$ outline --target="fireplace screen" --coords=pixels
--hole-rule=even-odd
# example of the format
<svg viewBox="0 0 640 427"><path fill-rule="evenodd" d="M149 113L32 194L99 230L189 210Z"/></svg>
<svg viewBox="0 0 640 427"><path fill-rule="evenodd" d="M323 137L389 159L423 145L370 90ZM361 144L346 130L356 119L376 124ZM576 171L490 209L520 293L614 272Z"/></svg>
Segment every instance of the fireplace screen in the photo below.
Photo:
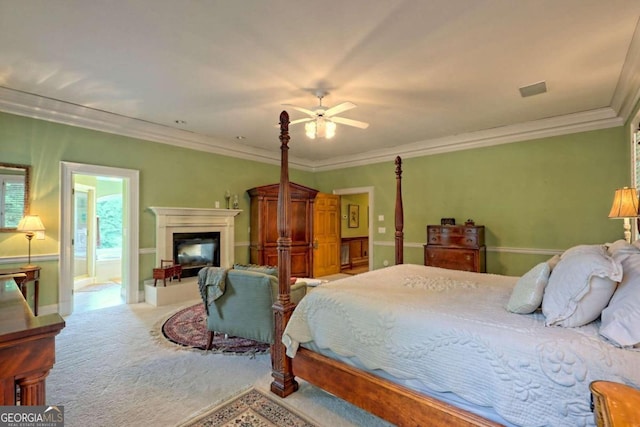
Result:
<svg viewBox="0 0 640 427"><path fill-rule="evenodd" d="M201 268L208 266L220 267L220 232L198 232L194 233L173 233L173 252L175 262L182 266L182 277L189 277L196 276Z"/></svg>

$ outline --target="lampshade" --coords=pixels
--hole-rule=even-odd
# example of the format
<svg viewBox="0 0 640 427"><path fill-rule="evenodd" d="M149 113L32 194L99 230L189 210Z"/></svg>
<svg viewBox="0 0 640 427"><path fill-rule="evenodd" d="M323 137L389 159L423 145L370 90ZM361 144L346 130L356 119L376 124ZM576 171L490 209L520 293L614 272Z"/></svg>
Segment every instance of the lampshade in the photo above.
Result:
<svg viewBox="0 0 640 427"><path fill-rule="evenodd" d="M29 269L35 267L35 266L31 264L31 242L36 232L44 231L45 229L43 224L38 215L25 215L20 221L17 227L17 231L24 232L26 237L28 241L28 261L27 265L20 267L24 269Z"/></svg>
<svg viewBox="0 0 640 427"><path fill-rule="evenodd" d="M43 224L38 215L25 215L20 221L17 227L17 231L28 232L45 231L45 228Z"/></svg>
<svg viewBox="0 0 640 427"><path fill-rule="evenodd" d="M608 218L625 218L638 217L638 195L636 189L624 187L624 188L615 190L614 200Z"/></svg>

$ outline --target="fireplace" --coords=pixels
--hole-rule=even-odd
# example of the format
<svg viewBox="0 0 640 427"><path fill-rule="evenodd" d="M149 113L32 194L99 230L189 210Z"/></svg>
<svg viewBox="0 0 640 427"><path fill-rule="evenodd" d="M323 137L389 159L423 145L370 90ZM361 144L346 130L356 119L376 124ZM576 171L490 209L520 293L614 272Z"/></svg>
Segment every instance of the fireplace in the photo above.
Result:
<svg viewBox="0 0 640 427"><path fill-rule="evenodd" d="M196 276L201 267L208 265L230 268L234 262L234 219L242 210L226 209L150 207L156 216L156 266L160 266L162 260L171 260L183 266L183 277ZM178 241L178 248L175 242L176 237ZM189 274L184 270L192 270Z"/></svg>
<svg viewBox="0 0 640 427"><path fill-rule="evenodd" d="M173 260L182 266L182 277L191 277L196 276L201 268L208 266L220 267L220 232L192 232L190 233L173 233Z"/></svg>

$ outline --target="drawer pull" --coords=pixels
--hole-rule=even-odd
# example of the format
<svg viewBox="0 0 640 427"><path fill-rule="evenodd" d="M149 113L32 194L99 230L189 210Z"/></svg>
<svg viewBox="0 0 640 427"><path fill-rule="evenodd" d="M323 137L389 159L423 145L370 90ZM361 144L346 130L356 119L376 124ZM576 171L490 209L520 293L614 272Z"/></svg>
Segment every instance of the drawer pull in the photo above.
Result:
<svg viewBox="0 0 640 427"><path fill-rule="evenodd" d="M470 261L471 260L471 256L470 255L466 255L466 257L465 257L467 261Z"/></svg>

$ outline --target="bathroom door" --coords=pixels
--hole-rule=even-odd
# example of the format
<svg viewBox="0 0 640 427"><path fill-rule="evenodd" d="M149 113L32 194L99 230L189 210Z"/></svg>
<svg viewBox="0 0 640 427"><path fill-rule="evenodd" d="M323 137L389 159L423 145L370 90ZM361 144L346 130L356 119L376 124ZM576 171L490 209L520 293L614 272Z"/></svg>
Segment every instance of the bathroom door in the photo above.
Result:
<svg viewBox="0 0 640 427"><path fill-rule="evenodd" d="M73 228L74 232L73 249L74 253L73 260L73 272L74 282L81 282L85 285L93 282L95 257L95 226L94 222L95 214L95 190L91 187L79 184L75 184L73 193L74 199Z"/></svg>

